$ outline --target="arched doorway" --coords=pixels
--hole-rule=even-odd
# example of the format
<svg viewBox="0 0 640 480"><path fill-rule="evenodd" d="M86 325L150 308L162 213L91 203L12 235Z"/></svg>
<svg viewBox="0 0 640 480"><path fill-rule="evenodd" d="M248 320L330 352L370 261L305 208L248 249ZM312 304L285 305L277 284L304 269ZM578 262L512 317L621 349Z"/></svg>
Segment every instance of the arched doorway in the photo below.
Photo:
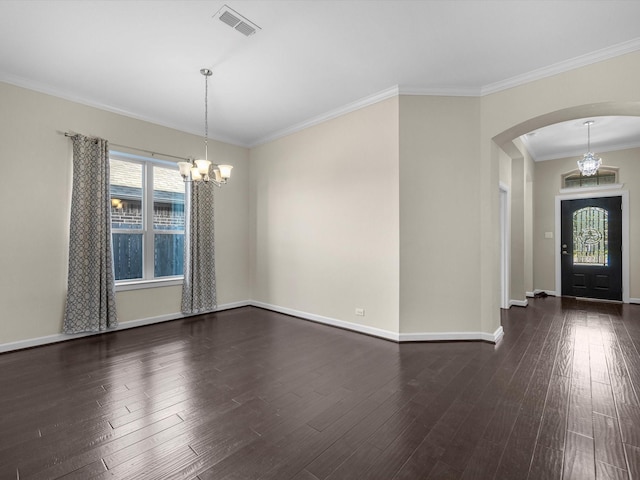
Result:
<svg viewBox="0 0 640 480"><path fill-rule="evenodd" d="M607 116L635 116L640 117L640 102L624 103L610 103L584 105L560 110L536 117L525 121L506 130L493 138L494 142L512 159L522 158L522 146L517 139L528 132L534 131L553 124L590 117ZM561 284L561 272L560 212L558 200L557 221L544 229L531 230L533 235L529 240L541 244L543 237L549 247L543 257L539 250L535 255L532 264L537 264L536 269L541 270L540 261L554 264L555 268L553 275L548 275L545 280L541 282L539 276L534 277L534 288L532 292L526 291L527 295L532 295L538 291L543 290L549 293L559 295L563 294ZM623 242L623 301L635 303L634 299L630 297L629 272L629 251L633 248L628 241L629 231L628 220L624 220L625 224L626 238ZM566 193L554 186L556 196L563 195L564 200L572 196L587 197L579 192ZM619 189L614 195L621 195L628 208L628 193ZM600 197L612 194L605 191L597 193ZM628 218L630 208L623 209ZM532 222L538 221L538 211ZM550 269L545 267L544 271L549 273ZM514 263L518 262L518 258L513 258ZM511 272L517 275L523 273L517 272ZM552 247L555 253L550 252Z"/></svg>

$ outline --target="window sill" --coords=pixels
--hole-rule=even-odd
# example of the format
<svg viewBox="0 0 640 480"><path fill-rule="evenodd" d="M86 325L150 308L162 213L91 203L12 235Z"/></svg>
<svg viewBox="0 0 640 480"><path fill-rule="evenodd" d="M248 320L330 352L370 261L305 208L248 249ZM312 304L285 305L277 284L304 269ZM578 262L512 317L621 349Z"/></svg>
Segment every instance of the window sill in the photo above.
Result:
<svg viewBox="0 0 640 480"><path fill-rule="evenodd" d="M182 285L183 283L183 277L171 277L169 278L149 280L145 280L123 281L115 284L115 292L143 289Z"/></svg>

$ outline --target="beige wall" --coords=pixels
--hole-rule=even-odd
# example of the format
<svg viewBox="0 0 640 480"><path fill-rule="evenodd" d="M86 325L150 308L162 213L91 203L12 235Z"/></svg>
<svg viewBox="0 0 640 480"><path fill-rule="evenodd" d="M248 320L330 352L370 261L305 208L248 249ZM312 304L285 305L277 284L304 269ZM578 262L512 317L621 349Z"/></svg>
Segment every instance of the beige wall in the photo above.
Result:
<svg viewBox="0 0 640 480"><path fill-rule="evenodd" d="M510 189L511 187L512 165L512 160L510 156L505 152L503 150L499 150L499 181L503 184Z"/></svg>
<svg viewBox="0 0 640 480"><path fill-rule="evenodd" d="M535 215L535 209L533 197L534 193L535 175L535 167L534 162L530 155L525 150L524 155L525 184L524 189L525 220L524 229L524 285L526 294L530 295L534 293L534 281L533 266L534 262L533 251L533 223Z"/></svg>
<svg viewBox="0 0 640 480"><path fill-rule="evenodd" d="M405 333L438 332L481 332L477 311L479 300L478 280L480 266L478 237L480 212L479 207L480 192L477 180L481 166L479 156L479 133L480 103L477 97L400 96L400 332Z"/></svg>
<svg viewBox="0 0 640 480"><path fill-rule="evenodd" d="M511 226L510 293L510 300L521 302L526 301L525 274L525 212L526 208L525 201L525 162L523 157L512 159L511 217L510 222Z"/></svg>
<svg viewBox="0 0 640 480"><path fill-rule="evenodd" d="M576 157L546 161L536 163L535 209L536 213L533 234L534 255L536 259L534 270L534 281L537 289L544 290L557 291L558 287L555 283L555 239L544 239L544 232L554 232L554 236L559 234L555 229L555 199L561 187L561 175L576 169ZM631 149L611 152L598 152L606 166L619 167L619 180L623 185L622 190L629 190L629 229L630 243L629 247L630 275L630 298L640 299L640 245L635 239L640 238L640 224L637 220L640 207L640 148Z"/></svg>
<svg viewBox="0 0 640 480"><path fill-rule="evenodd" d="M60 133L70 131L103 137L113 143L132 146L178 156L199 156L203 148L200 136L188 134L13 86L0 83L0 102L2 109L0 120L0 201L7 213L3 217L0 241L0 344L36 338L60 333L66 292L66 286L72 153L70 140ZM216 235L218 302L223 304L246 300L250 297L248 223L248 149L210 141L210 155L234 166L232 182L216 193ZM144 290L118 292L116 298L120 322L174 314L180 312L180 287L164 287Z"/></svg>
<svg viewBox="0 0 640 480"><path fill-rule="evenodd" d="M506 290L503 297L501 296L499 304L501 308L509 308L511 296L511 280L513 275L511 271L512 266L511 257L511 240L513 235L511 231L512 191L512 158L500 148L498 152L499 168L499 177L500 187L506 188L505 215L505 229L504 248L506 249L504 260L507 264L505 275L505 284L500 283L500 288ZM499 238L499 244L502 248L502 238ZM502 256L500 256L500 268L502 268ZM498 275L502 275L501 271ZM500 229L502 233L502 227Z"/></svg>
<svg viewBox="0 0 640 480"><path fill-rule="evenodd" d="M512 160L513 164L512 175L518 178L512 178L512 214L511 218L512 230L512 261L511 280L512 294L511 299L521 302L525 301L527 295L533 294L533 255L532 238L534 211L533 199L534 171L534 161L520 140L516 138L514 145L518 153Z"/></svg>
<svg viewBox="0 0 640 480"><path fill-rule="evenodd" d="M398 332L399 259L398 122L398 98L391 98L251 150L251 217L253 300L267 304L393 332ZM355 315L355 308L365 308L365 317Z"/></svg>
<svg viewBox="0 0 640 480"><path fill-rule="evenodd" d="M499 182L510 186L510 232L510 247L509 298L511 303L520 306L526 305L526 297L533 292L533 252L531 238L531 234L533 226L533 192L534 162L521 141L517 138L509 150L510 155L500 149L498 153L499 171Z"/></svg>

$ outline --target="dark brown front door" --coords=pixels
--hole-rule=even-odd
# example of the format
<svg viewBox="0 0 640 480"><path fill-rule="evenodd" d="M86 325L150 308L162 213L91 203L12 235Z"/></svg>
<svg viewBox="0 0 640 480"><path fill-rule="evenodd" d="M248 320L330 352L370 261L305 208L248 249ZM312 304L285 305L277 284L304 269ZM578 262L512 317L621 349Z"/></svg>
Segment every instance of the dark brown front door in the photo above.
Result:
<svg viewBox="0 0 640 480"><path fill-rule="evenodd" d="M569 296L622 301L622 229L621 196L561 201L561 220L562 224L561 249L562 295Z"/></svg>

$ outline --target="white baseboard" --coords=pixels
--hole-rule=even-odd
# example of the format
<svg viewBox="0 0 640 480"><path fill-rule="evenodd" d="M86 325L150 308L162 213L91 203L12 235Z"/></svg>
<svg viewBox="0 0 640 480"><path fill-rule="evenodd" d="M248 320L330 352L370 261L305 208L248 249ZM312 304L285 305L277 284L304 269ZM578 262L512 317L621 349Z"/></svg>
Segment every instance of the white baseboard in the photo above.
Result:
<svg viewBox="0 0 640 480"><path fill-rule="evenodd" d="M525 292L525 296L529 298L533 298L535 295L535 291L533 292L527 292L529 291Z"/></svg>
<svg viewBox="0 0 640 480"><path fill-rule="evenodd" d="M275 305L265 303L257 301L250 301L251 305L273 311L328 325L337 327L397 342L399 341L399 334L395 332L345 321L322 316Z"/></svg>
<svg viewBox="0 0 640 480"><path fill-rule="evenodd" d="M504 333L502 326L500 326L493 334L482 332L445 332L423 333L402 333L398 336L400 337L399 342L441 341L450 341L479 340L496 343L503 337Z"/></svg>
<svg viewBox="0 0 640 480"><path fill-rule="evenodd" d="M269 304L257 301L251 301L251 305L261 308L298 317L304 319L369 335L400 343L407 342L432 341L444 341L479 340L497 343L502 337L504 332L501 325L493 334L482 332L429 332L407 333L398 333L386 330L327 317Z"/></svg>
<svg viewBox="0 0 640 480"><path fill-rule="evenodd" d="M175 313L123 322L119 324L116 328L98 332L88 332L76 334L65 334L61 333L35 338L0 344L0 353L56 343L60 342L99 334L117 331L179 319L189 317L179 312ZM251 305L249 301L241 301L218 306L214 312Z"/></svg>
<svg viewBox="0 0 640 480"><path fill-rule="evenodd" d="M434 341L449 341L478 340L496 343L501 339L504 333L501 325L494 333L478 332L431 332L399 333L377 328L309 313L256 301L249 300L219 305L214 312L247 306L253 306L293 316L323 324L336 327L400 343L405 342ZM100 332L89 332L71 335L62 333L35 338L0 344L0 353L45 345L100 334L164 322L189 317L179 312L175 313L123 322L114 329Z"/></svg>
<svg viewBox="0 0 640 480"><path fill-rule="evenodd" d="M494 340L492 342L497 344L500 340L501 341L504 335L504 331L502 326L499 326L496 330L493 335Z"/></svg>
<svg viewBox="0 0 640 480"><path fill-rule="evenodd" d="M515 300L511 299L513 300L509 300L509 307L513 306L526 307L528 306L528 301L527 299L523 300Z"/></svg>
<svg viewBox="0 0 640 480"><path fill-rule="evenodd" d="M629 303L632 304L640 304L640 298L629 298Z"/></svg>

